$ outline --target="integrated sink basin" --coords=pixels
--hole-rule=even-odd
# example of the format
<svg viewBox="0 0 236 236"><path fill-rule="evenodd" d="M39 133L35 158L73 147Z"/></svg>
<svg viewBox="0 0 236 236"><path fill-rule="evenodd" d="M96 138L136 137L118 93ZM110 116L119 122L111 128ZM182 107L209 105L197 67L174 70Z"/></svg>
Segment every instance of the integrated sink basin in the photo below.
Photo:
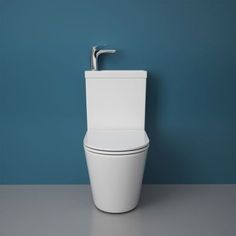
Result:
<svg viewBox="0 0 236 236"><path fill-rule="evenodd" d="M130 78L141 79L145 77L146 79L147 75L147 71L143 70L102 70L98 71L85 71L85 77L89 79L90 78Z"/></svg>

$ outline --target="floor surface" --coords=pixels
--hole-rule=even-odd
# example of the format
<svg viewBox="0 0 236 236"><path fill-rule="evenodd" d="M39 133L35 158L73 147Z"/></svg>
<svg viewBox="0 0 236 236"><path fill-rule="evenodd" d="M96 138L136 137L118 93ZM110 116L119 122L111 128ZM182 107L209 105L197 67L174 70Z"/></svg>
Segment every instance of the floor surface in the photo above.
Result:
<svg viewBox="0 0 236 236"><path fill-rule="evenodd" d="M110 214L104 213L96 209L92 202L89 186L84 185L33 185L21 185L17 186L0 186L0 236L112 236L202 236L236 236L236 185L144 185L141 200L139 206L134 211L124 214Z"/></svg>

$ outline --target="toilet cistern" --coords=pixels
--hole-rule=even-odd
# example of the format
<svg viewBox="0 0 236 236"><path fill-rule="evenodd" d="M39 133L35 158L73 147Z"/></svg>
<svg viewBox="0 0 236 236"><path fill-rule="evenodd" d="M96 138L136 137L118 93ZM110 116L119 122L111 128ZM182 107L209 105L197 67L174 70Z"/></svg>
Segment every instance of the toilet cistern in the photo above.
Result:
<svg viewBox="0 0 236 236"><path fill-rule="evenodd" d="M94 71L98 70L98 57L102 54L114 53L117 51L113 49L102 49L101 46L94 46L92 47L91 56L91 70Z"/></svg>

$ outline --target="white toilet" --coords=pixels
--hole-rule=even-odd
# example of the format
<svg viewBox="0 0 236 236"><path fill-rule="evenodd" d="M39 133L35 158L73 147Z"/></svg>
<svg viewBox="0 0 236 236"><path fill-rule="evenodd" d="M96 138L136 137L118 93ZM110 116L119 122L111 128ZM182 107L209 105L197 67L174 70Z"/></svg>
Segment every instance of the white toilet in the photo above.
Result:
<svg viewBox="0 0 236 236"><path fill-rule="evenodd" d="M84 139L84 146L89 174L93 198L96 207L103 211L113 213L120 213L129 211L135 208L138 204L142 183L143 175L149 144L149 140L145 130L145 117L146 85L147 71L104 71L85 71L86 86L87 124L87 132Z"/></svg>

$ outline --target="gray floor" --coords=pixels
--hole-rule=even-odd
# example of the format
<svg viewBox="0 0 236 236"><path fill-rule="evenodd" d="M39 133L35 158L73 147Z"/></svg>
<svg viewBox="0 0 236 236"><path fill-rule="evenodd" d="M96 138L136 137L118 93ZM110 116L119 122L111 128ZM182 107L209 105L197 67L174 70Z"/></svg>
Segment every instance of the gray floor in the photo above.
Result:
<svg viewBox="0 0 236 236"><path fill-rule="evenodd" d="M0 236L90 236L171 236L236 236L236 185L146 185L143 189L141 201L139 207L133 211L125 214L112 215L101 212L94 207L92 203L91 194L88 186L65 186L61 185L55 186L0 186Z"/></svg>

